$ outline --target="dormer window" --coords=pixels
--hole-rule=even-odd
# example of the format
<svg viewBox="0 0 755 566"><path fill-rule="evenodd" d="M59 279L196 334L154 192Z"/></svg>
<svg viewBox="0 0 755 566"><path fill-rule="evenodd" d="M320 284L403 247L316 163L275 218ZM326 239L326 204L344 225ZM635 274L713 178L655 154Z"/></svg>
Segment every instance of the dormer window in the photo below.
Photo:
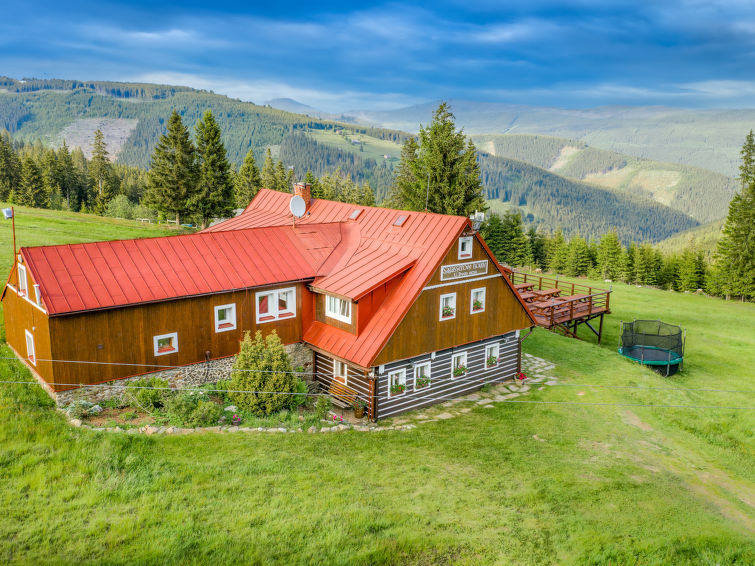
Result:
<svg viewBox="0 0 755 566"><path fill-rule="evenodd" d="M341 298L329 295L326 295L325 301L326 303L325 313L327 317L333 318L342 322L349 324L351 323L351 302Z"/></svg>
<svg viewBox="0 0 755 566"><path fill-rule="evenodd" d="M459 259L467 259L472 258L472 251L473 237L469 236L470 237L462 237L459 239L458 256Z"/></svg>
<svg viewBox="0 0 755 566"><path fill-rule="evenodd" d="M21 264L18 264L18 294L24 296L28 296L28 291L27 274L25 266Z"/></svg>

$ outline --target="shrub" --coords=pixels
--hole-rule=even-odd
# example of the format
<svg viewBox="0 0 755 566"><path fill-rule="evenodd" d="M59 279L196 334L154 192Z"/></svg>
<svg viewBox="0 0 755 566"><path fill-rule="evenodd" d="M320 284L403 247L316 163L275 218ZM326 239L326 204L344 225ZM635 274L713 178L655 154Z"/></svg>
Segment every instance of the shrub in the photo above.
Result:
<svg viewBox="0 0 755 566"><path fill-rule="evenodd" d="M139 379L128 383L124 394L124 398L128 404L137 406L146 411L151 411L163 406L163 400L167 393L166 389L169 385L167 381L163 379L153 377Z"/></svg>
<svg viewBox="0 0 755 566"><path fill-rule="evenodd" d="M94 405L90 402L83 400L76 400L67 406L65 410L71 417L75 418L80 419L86 416Z"/></svg>
<svg viewBox="0 0 755 566"><path fill-rule="evenodd" d="M207 426L217 424L222 414L223 410L221 406L211 401L200 401L192 413L188 423L192 426Z"/></svg>
<svg viewBox="0 0 755 566"><path fill-rule="evenodd" d="M295 390L297 394L292 396L292 401L291 408L294 409L307 403L308 399L307 392L308 394L308 386L306 382L300 379L297 379L296 386Z"/></svg>
<svg viewBox="0 0 755 566"><path fill-rule="evenodd" d="M322 395L317 398L317 401L315 407L315 412L318 419L324 419L328 414L331 408L331 403L330 399L328 395Z"/></svg>
<svg viewBox="0 0 755 566"><path fill-rule="evenodd" d="M286 394L296 392L298 380L293 373L289 357L275 330L264 339L259 329L252 340L249 331L245 335L231 375L231 389L249 391L244 393L230 393L229 398L238 406L260 416L269 415L285 408L295 406L295 396Z"/></svg>
<svg viewBox="0 0 755 566"><path fill-rule="evenodd" d="M180 393L166 398L164 404L164 408L167 413L170 420L175 423L186 423L190 421L193 413L197 407L198 401L198 397L184 393Z"/></svg>

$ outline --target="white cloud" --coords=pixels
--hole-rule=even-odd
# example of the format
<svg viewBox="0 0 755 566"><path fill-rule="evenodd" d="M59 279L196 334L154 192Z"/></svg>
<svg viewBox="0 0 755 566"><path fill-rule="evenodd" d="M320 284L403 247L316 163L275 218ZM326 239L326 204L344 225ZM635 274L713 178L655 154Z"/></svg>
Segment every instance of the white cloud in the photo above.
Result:
<svg viewBox="0 0 755 566"><path fill-rule="evenodd" d="M736 98L748 96L755 96L755 81L729 80L709 80L682 84L679 87L692 91L696 94L714 98Z"/></svg>

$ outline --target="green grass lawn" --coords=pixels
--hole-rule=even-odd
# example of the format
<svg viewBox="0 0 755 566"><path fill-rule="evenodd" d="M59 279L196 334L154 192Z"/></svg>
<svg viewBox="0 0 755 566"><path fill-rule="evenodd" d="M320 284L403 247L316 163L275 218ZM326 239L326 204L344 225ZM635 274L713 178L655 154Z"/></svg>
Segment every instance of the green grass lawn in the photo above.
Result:
<svg viewBox="0 0 755 566"><path fill-rule="evenodd" d="M70 427L36 386L6 384L0 388L0 563L160 564L171 563L300 564L751 564L755 562L754 413L730 409L648 408L636 404L754 406L755 306L621 285L615 289L605 345L576 341L539 330L525 340L525 351L554 362L561 383L512 402L401 432L316 434L212 434L148 437L99 433ZM666 380L615 355L619 319L661 318L688 328L685 372ZM29 378L16 361L0 360L1 379ZM745 391L749 393L691 391L700 388Z"/></svg>

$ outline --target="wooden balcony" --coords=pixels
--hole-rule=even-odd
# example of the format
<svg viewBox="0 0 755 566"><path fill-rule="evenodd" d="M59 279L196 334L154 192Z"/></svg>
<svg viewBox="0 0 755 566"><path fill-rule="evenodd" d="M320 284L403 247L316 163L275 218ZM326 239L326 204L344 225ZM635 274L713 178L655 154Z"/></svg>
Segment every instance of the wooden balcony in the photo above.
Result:
<svg viewBox="0 0 755 566"><path fill-rule="evenodd" d="M512 271L511 280L517 292L530 309L538 325L550 330L556 330L573 337L577 338L579 325L585 325L597 336L599 344L602 337L603 315L610 313L610 290L603 289L563 280L557 277L546 277L541 275ZM594 328L590 321L599 318L598 329Z"/></svg>

